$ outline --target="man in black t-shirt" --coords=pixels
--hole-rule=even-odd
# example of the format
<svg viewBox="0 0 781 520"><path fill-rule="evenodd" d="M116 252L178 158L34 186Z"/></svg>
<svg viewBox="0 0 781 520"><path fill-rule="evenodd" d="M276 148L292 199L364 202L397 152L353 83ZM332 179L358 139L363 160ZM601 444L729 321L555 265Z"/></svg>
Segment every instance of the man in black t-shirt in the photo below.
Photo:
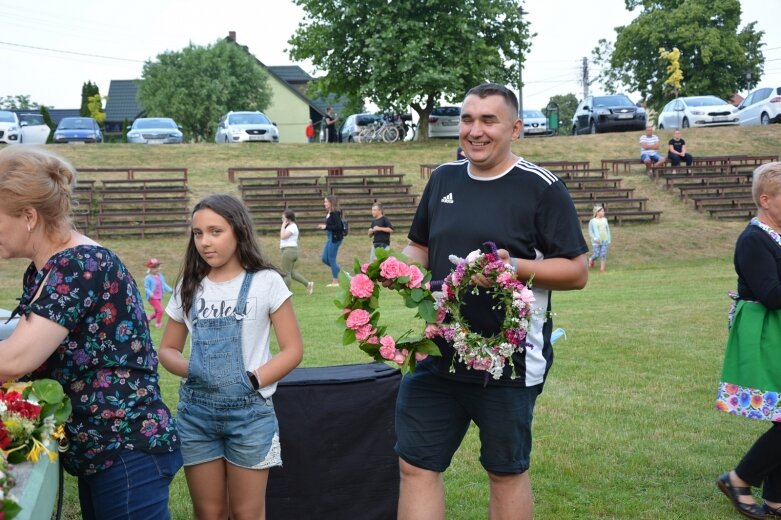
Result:
<svg viewBox="0 0 781 520"><path fill-rule="evenodd" d="M432 280L443 280L453 267L448 255L465 257L488 240L496 243L501 260L515 268L516 276L525 283L532 277L536 308L549 313L551 290L583 289L588 277L586 245L576 211L565 185L555 175L513 154L511 146L523 130L515 95L504 86L488 83L471 89L463 100L459 130L460 145L468 161L448 163L436 168L426 186L408 235L404 255L432 271ZM498 380L453 360L455 350L442 337L436 340L442 355L418 362L416 370L403 378L397 399L396 416L397 452L400 457L401 480L398 519L445 518L444 494L441 477L472 421L480 426L480 460L490 479L489 518L533 518L531 486L528 476L533 408L552 361L551 333L552 322L541 314L531 319L525 351L514 355L511 361L518 377L512 379L509 365ZM486 291L488 280L478 275L473 280L482 290L466 296L461 311L471 329L489 337L498 333L502 327L504 309L493 309L493 300Z"/></svg>
<svg viewBox="0 0 781 520"><path fill-rule="evenodd" d="M693 156L687 152L685 139L682 139L680 130L675 130L674 133L673 138L668 141L668 158L671 162L673 167L678 167L681 163L682 158L688 167L691 167L693 163Z"/></svg>
<svg viewBox="0 0 781 520"><path fill-rule="evenodd" d="M367 233L372 239L372 248L370 256L370 261L374 261L376 257L375 250L377 248L390 249L390 236L393 231L393 227L390 221L384 214L381 202L375 202L372 206L371 210L373 219Z"/></svg>
<svg viewBox="0 0 781 520"><path fill-rule="evenodd" d="M326 126L326 141L329 143L334 143L338 142L337 135L336 122L338 121L338 117L330 106L328 106L326 112L325 120Z"/></svg>

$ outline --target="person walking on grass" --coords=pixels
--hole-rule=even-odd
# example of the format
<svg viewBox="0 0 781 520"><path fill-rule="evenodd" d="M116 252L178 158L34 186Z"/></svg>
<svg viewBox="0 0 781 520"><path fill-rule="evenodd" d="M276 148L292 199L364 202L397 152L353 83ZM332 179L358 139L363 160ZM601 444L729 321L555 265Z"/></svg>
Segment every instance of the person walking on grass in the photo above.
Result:
<svg viewBox="0 0 781 520"><path fill-rule="evenodd" d="M305 286L308 295L313 294L314 282L309 280L296 270L296 264L299 257L299 229L296 223L295 211L287 207L282 214L282 225L280 231L280 246L282 261L282 267L283 277L286 285L290 290L293 279Z"/></svg>
<svg viewBox="0 0 781 520"><path fill-rule="evenodd" d="M737 276L737 298L730 313L731 321L720 383L717 394L716 409L750 419L768 421L772 426L753 444L735 468L718 477L716 484L739 513L748 518L761 519L781 518L781 404L778 397L781 393L781 264L781 162L772 162L759 167L753 172L752 193L757 209L757 214L737 239L734 256L734 265ZM762 486L763 505L755 503L751 488ZM729 442L724 448L734 448Z"/></svg>
<svg viewBox="0 0 781 520"><path fill-rule="evenodd" d="M339 283L338 276L340 271L340 267L337 260L338 251L342 244L344 229L342 221L342 214L339 207L338 197L332 195L324 197L324 207L326 211L325 222L318 225L318 228L326 231L326 240L321 257L321 261L330 268L332 278L332 282L326 287L338 287Z"/></svg>
<svg viewBox="0 0 781 520"><path fill-rule="evenodd" d="M403 252L409 260L430 269L434 280L444 280L452 268L449 256L465 257L488 240L496 243L500 259L515 268L515 276L526 284L533 277L533 294L542 311L550 313L550 290L580 289L586 285L588 274L585 243L576 209L564 184L554 174L513 154L511 146L523 130L515 94L502 85L487 83L469 90L462 104L458 139L468 161L446 163L435 169L424 190L408 235L409 241ZM430 356L417 363L416 369L403 377L397 398L396 430L401 479L398 515L399 520L445 519L444 473L473 421L480 428L480 462L487 473L490 491L488 518L530 520L534 512L529 474L533 409L553 359L551 340L552 320L534 319L526 339L531 345L508 360L515 368L516 378L508 365L500 379L487 378L485 372L467 369L465 364L454 363L455 348L442 337L435 338L442 356ZM504 318L504 309L497 309L483 277L473 280L480 290L466 295L461 311L470 326L488 336L498 333Z"/></svg>
<svg viewBox="0 0 781 520"><path fill-rule="evenodd" d="M303 353L302 339L288 290L280 274L263 256L258 245L252 220L245 206L236 197L218 194L208 196L196 204L192 213L192 230L175 290L166 310L169 317L160 345L160 361L167 370L183 379L179 393L178 416L186 479L194 509L193 517L201 520L265 518L265 492L270 468L282 465L278 424L272 400L278 382L301 362ZM279 344L279 353L272 356L269 345L272 328ZM190 358L184 358L183 352L188 334L190 338Z"/></svg>
<svg viewBox="0 0 781 520"><path fill-rule="evenodd" d="M590 220L588 230L592 245L593 253L589 260L589 268L593 268L597 259L600 259L600 272L605 272L606 259L608 247L611 243L611 235L610 228L605 213L605 209L601 206L595 206L593 210L593 218Z"/></svg>
<svg viewBox="0 0 781 520"><path fill-rule="evenodd" d="M144 280L144 285L145 297L153 309L153 313L147 316L151 324L153 318L156 328L161 328L164 312L162 306L162 300L165 292L172 292L172 288L167 284L164 276L160 271L160 261L155 258L150 258L147 263L147 273Z"/></svg>
<svg viewBox="0 0 781 520"><path fill-rule="evenodd" d="M381 202L375 202L372 206L371 210L373 219L367 233L372 238L372 248L370 254L370 263L376 259L376 248L390 249L390 237L393 232L393 227L389 219L384 214L383 207Z"/></svg>

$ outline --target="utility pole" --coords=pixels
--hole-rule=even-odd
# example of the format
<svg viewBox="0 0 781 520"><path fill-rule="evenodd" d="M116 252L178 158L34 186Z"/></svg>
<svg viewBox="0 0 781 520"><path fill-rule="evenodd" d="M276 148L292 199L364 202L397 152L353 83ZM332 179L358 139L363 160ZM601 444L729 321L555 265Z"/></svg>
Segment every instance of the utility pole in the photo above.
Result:
<svg viewBox="0 0 781 520"><path fill-rule="evenodd" d="M583 100L588 96L590 81L589 83L589 78L588 61L586 57L582 57L582 73L583 95Z"/></svg>
<svg viewBox="0 0 781 520"><path fill-rule="evenodd" d="M518 93L519 113L519 117L523 119L523 106L522 85L523 87L522 73L523 63L521 50L523 45L522 37L523 31L523 25L522 20L524 14L529 14L523 8L522 4L518 6L517 11L519 15L519 44L518 67ZM522 127L519 138L520 139L524 139L524 132Z"/></svg>

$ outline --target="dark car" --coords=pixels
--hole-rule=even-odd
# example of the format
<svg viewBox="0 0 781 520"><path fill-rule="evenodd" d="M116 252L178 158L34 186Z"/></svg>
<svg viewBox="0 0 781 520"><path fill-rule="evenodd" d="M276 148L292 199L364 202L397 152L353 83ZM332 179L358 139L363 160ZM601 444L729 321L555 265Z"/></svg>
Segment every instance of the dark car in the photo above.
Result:
<svg viewBox="0 0 781 520"><path fill-rule="evenodd" d="M66 117L60 121L54 133L54 143L99 143L103 141L103 136L100 127L95 119L90 117Z"/></svg>
<svg viewBox="0 0 781 520"><path fill-rule="evenodd" d="M617 95L591 96L586 97L578 106L572 121L572 134L592 134L606 132L645 130L647 116L644 109L635 105L626 95L618 94Z"/></svg>

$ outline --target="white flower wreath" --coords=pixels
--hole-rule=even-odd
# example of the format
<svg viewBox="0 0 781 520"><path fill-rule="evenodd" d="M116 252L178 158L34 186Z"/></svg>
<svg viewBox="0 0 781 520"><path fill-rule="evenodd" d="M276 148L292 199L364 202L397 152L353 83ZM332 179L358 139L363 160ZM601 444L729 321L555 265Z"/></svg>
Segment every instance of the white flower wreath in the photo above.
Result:
<svg viewBox="0 0 781 520"><path fill-rule="evenodd" d="M441 313L443 309L450 318L448 322L440 325L440 335L452 344L459 361L463 363L470 369L487 371L496 380L502 376L508 360L515 354L533 346L525 341L532 317L537 313L533 305L535 298L531 288L531 280L525 285L516 278L514 269L500 259L494 242L486 242L490 252L473 251L464 259L453 256L449 258L456 266L446 278L442 286L442 291L435 294L437 298L437 308ZM492 337L487 338L469 329L461 313L462 299L468 291L477 293L478 289L471 282L471 277L480 273L493 283L488 291L497 302L497 307L505 308L505 316L500 332ZM514 365L510 362L512 379L516 377Z"/></svg>

